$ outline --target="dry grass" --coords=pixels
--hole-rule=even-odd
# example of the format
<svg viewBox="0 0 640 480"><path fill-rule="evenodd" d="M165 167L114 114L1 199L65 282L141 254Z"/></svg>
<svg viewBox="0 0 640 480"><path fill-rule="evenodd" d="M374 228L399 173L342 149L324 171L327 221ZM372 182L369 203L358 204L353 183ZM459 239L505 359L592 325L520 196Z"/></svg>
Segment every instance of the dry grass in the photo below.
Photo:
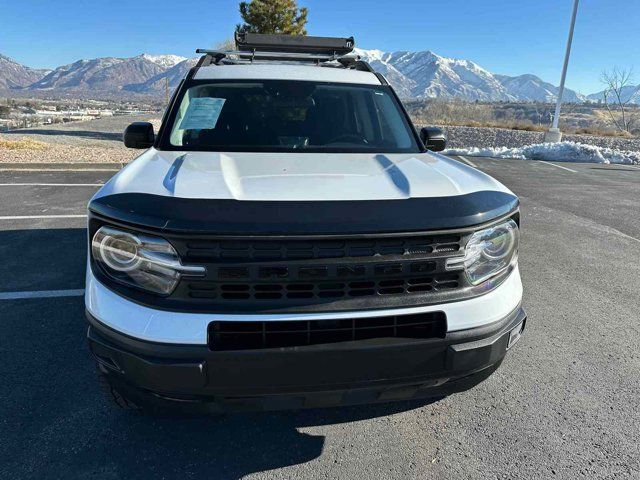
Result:
<svg viewBox="0 0 640 480"><path fill-rule="evenodd" d="M580 135L589 135L611 137L630 138L634 138L634 136L628 132L624 132L617 130L606 129L595 127L584 127L582 128L577 128L573 130L573 133Z"/></svg>
<svg viewBox="0 0 640 480"><path fill-rule="evenodd" d="M13 150L44 150L49 148L49 145L46 143L26 138L23 138L19 140L10 140L0 139L0 149Z"/></svg>
<svg viewBox="0 0 640 480"><path fill-rule="evenodd" d="M551 104L519 103L490 103L468 102L457 99L431 99L408 102L406 106L412 118L416 124L421 124L497 128L534 132L545 132L550 126L551 113L555 107ZM620 131L611 124L608 113L600 107L591 105L565 104L560 122L560 129L566 133L612 137L633 138L632 134Z"/></svg>
<svg viewBox="0 0 640 480"><path fill-rule="evenodd" d="M516 122L490 122L468 121L444 121L440 122L431 122L440 125L489 128L495 128L516 130L536 132L545 132L549 127L524 122L520 123ZM428 124L424 119L419 119L414 121L417 124Z"/></svg>
<svg viewBox="0 0 640 480"><path fill-rule="evenodd" d="M464 122L454 121L437 123L438 125L449 126L477 127L482 128L494 128L534 132L544 132L550 128L545 125L539 125L523 122L524 123L512 122L488 122L468 121ZM582 127L578 128L569 126L565 124L561 123L561 129L565 134L588 135L604 137L635 138L632 134L597 126L593 127ZM423 119L416 122L416 124L428 124Z"/></svg>

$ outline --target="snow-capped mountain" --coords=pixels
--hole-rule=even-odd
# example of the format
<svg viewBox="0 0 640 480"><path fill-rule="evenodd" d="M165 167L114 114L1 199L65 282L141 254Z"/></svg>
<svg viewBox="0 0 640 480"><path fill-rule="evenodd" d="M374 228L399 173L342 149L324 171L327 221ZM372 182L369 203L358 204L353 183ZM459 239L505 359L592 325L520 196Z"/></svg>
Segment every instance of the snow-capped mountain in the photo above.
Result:
<svg viewBox="0 0 640 480"><path fill-rule="evenodd" d="M382 73L395 88L401 98L457 98L473 101L529 101L554 102L559 88L533 75L507 76L493 73L469 60L447 58L430 51L406 51L390 52L356 49L356 53L371 64L375 70ZM0 89L23 89L71 94L80 92L84 95L121 94L131 93L154 94L164 93L167 78L171 89L175 87L197 60L170 54L158 55L144 53L130 58L106 57L79 61L48 71L34 70L0 55ZM566 88L564 96L565 101L572 102L584 101L586 97ZM589 99L597 101L603 94L592 94ZM640 93L637 97L640 103Z"/></svg>
<svg viewBox="0 0 640 480"><path fill-rule="evenodd" d="M374 70L383 74L392 85L401 98L410 98L414 97L413 92L416 86L416 82L398 70L395 66L388 62L387 53L379 50L369 50L355 49L355 52L371 65Z"/></svg>
<svg viewBox="0 0 640 480"><path fill-rule="evenodd" d="M390 83L396 87L400 97L415 98L456 97L470 100L514 100L493 75L473 62L442 57L430 51L412 52L403 51L387 53L379 51L357 50L357 54L386 76L385 70L393 74L387 77Z"/></svg>
<svg viewBox="0 0 640 480"><path fill-rule="evenodd" d="M190 68L194 66L197 62L197 59L185 59L166 70L150 78L143 83L131 84L124 87L125 90L139 93L155 93L164 92L166 88L166 78L169 82L169 88L172 90L177 87L181 80L184 79Z"/></svg>
<svg viewBox="0 0 640 480"><path fill-rule="evenodd" d="M8 57L4 56L0 54L0 89L13 89L26 87L39 80L50 71L47 70L32 69L21 64Z"/></svg>
<svg viewBox="0 0 640 480"><path fill-rule="evenodd" d="M188 58L172 54L160 55L153 55L144 53L139 57L149 60L154 63L162 67L170 68L182 62Z"/></svg>
<svg viewBox="0 0 640 480"><path fill-rule="evenodd" d="M528 74L512 77L504 75L494 74L494 75L510 93L519 100L524 101L555 102L560 88L550 83L545 82L535 75ZM563 101L568 102L581 102L585 101L586 97L570 89L565 88L563 95Z"/></svg>
<svg viewBox="0 0 640 480"><path fill-rule="evenodd" d="M123 58L107 57L88 60L80 60L74 63L57 68L41 79L30 86L30 90L89 90L101 92L108 92L119 91L126 85L143 82L167 69L143 55L131 58Z"/></svg>
<svg viewBox="0 0 640 480"><path fill-rule="evenodd" d="M356 53L371 64L373 68L385 75L402 98L434 98L439 97L486 101L541 101L546 102L555 101L558 88L533 75L524 75L513 77L491 73L472 61L442 57L430 51L409 52L403 51L389 53L378 50L368 50L356 49ZM581 101L585 98L570 89L565 89L564 97L565 101Z"/></svg>
<svg viewBox="0 0 640 480"><path fill-rule="evenodd" d="M621 99L623 102L627 102L635 104L640 105L640 85L633 86L632 85L626 86L621 89ZM587 99L595 102L599 102L604 100L604 90L590 95L588 95ZM610 101L615 101L615 99L610 95Z"/></svg>

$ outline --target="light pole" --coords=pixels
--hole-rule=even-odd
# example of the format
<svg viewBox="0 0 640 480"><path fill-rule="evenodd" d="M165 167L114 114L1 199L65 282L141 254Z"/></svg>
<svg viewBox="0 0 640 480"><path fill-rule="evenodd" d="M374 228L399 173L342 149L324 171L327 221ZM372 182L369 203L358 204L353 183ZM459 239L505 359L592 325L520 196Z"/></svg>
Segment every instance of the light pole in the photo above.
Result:
<svg viewBox="0 0 640 480"><path fill-rule="evenodd" d="M579 0L574 0L574 3L569 33L561 78L552 126L545 134L544 141L547 142L560 142L562 135L558 127L566 76L571 50L573 35L578 8Z"/></svg>

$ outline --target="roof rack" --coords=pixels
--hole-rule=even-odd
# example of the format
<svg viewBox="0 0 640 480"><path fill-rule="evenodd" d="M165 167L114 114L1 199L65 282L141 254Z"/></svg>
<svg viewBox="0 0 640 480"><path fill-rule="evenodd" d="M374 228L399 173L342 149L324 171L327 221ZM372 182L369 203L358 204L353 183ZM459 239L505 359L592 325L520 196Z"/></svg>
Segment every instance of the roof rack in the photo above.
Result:
<svg viewBox="0 0 640 480"><path fill-rule="evenodd" d="M363 71L374 72L372 68L358 56L352 53L355 46L354 38L313 37L305 36L257 34L235 32L236 50L221 50L197 49L196 53L205 54L198 63L198 67L211 65L249 63L260 61L309 62L317 65L341 67ZM325 65L332 62L334 65Z"/></svg>
<svg viewBox="0 0 640 480"><path fill-rule="evenodd" d="M243 32L235 32L235 41L237 49L241 51L248 51L291 52L311 54L338 55L344 55L352 52L355 46L355 41L353 37L345 38L323 37L318 37L298 35L279 35L259 34Z"/></svg>

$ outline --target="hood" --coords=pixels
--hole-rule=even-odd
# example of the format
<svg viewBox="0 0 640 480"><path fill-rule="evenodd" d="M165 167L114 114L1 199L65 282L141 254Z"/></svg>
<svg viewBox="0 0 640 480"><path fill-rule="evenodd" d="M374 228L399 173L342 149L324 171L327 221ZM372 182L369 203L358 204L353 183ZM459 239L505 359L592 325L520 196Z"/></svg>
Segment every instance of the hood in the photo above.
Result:
<svg viewBox="0 0 640 480"><path fill-rule="evenodd" d="M311 235L375 234L391 232L429 231L478 225L513 212L518 206L518 199L497 181L479 171L441 155L428 153L413 155L402 154L236 153L181 153L159 152L152 149L127 166L107 183L94 197L89 206L90 211L104 218L121 221L131 225L176 232L227 235Z"/></svg>
<svg viewBox="0 0 640 480"><path fill-rule="evenodd" d="M142 193L189 199L222 199L246 201L334 201L357 200L396 200L414 198L458 196L480 191L512 192L488 175L444 156L431 153L409 154L287 153L265 153L169 152L150 149L112 178L94 197L124 193Z"/></svg>

